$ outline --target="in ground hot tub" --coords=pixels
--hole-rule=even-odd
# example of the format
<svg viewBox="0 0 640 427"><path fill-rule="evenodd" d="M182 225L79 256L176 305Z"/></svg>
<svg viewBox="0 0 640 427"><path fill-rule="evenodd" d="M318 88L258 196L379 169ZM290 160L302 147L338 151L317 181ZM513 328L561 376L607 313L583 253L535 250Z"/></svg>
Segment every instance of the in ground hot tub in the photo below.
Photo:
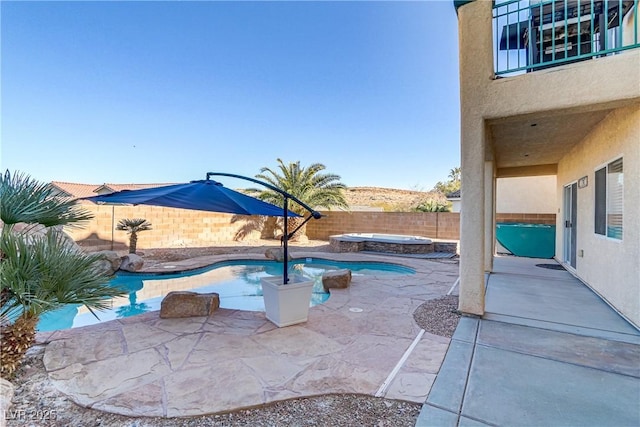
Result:
<svg viewBox="0 0 640 427"><path fill-rule="evenodd" d="M434 252L434 244L432 240L421 236L398 235L388 234L366 233L347 233L349 234L336 235L330 236L330 246L333 252L353 252L366 251L405 254L424 254Z"/></svg>

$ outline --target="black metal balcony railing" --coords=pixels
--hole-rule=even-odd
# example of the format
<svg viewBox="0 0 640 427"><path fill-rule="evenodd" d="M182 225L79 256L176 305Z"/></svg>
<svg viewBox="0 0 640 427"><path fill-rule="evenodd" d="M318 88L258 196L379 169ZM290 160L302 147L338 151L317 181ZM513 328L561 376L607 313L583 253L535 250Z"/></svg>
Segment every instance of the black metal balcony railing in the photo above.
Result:
<svg viewBox="0 0 640 427"><path fill-rule="evenodd" d="M510 75L533 71L597 57L616 54L622 51L640 47L638 0L513 0L501 1L497 0L493 9L494 53L495 75Z"/></svg>

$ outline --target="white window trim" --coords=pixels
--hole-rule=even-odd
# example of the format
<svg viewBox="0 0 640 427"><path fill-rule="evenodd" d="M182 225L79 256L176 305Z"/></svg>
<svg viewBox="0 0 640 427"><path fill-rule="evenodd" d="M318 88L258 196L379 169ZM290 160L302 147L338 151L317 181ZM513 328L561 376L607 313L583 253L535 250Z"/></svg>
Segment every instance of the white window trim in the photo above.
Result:
<svg viewBox="0 0 640 427"><path fill-rule="evenodd" d="M608 165L619 159L623 159L623 166L624 164L624 154L619 154L600 164L594 168L593 173L593 189L593 196L594 210L595 208L595 174L599 169L605 168L605 175L608 185ZM593 231L593 235L598 239L605 240L621 244L624 242L624 230L623 233L623 238L621 239L610 237L606 234L600 234ZM607 190L605 201L605 227L606 225L606 220L608 213L608 192ZM623 194L622 205L622 210L624 214L624 192Z"/></svg>

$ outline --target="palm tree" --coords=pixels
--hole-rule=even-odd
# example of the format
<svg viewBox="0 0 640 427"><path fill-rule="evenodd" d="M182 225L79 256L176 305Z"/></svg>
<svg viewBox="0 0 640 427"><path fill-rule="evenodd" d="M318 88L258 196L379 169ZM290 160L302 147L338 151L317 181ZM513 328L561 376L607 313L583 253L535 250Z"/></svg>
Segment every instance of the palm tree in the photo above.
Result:
<svg viewBox="0 0 640 427"><path fill-rule="evenodd" d="M323 164L315 163L305 168L300 165L300 161L286 164L279 158L277 159L279 172L266 167L261 168L260 173L255 177L292 195L312 208L324 208L328 209L337 208L348 209L348 204L342 191L347 187L340 180L340 176L335 174L321 173L327 168ZM259 192L258 198L265 201L279 206L283 205L283 196L273 190L267 189ZM295 203L291 203L290 210L304 216L307 210ZM294 230L301 220L297 218L289 218L288 230ZM305 229L303 226L292 239L296 240L305 235Z"/></svg>
<svg viewBox="0 0 640 427"><path fill-rule="evenodd" d="M120 220L115 229L122 231L126 231L130 235L129 246L129 253L133 254L136 253L137 245L137 233L144 231L151 230L152 224L146 221L146 219L140 218L136 218L132 219L124 219Z"/></svg>
<svg viewBox="0 0 640 427"><path fill-rule="evenodd" d="M108 308L106 298L121 295L122 291L107 284L109 277L97 272L95 266L98 256L86 254L69 243L69 239L62 232L59 226L73 226L92 217L90 213L79 206L76 201L56 197L53 187L33 180L27 175L19 173L12 175L8 171L0 177L0 219L2 223L0 250L0 376L9 378L14 373L27 350L34 343L37 323L41 315L67 304L85 305L91 312ZM16 224L27 225L20 229Z"/></svg>
<svg viewBox="0 0 640 427"><path fill-rule="evenodd" d="M461 180L461 168L459 167L455 167L450 170L450 171L448 176L450 180L450 181L459 183Z"/></svg>
<svg viewBox="0 0 640 427"><path fill-rule="evenodd" d="M445 182L440 181L436 183L433 190L441 193L445 195L449 194L458 190L461 188L461 167L455 167L450 169L448 177L450 179Z"/></svg>

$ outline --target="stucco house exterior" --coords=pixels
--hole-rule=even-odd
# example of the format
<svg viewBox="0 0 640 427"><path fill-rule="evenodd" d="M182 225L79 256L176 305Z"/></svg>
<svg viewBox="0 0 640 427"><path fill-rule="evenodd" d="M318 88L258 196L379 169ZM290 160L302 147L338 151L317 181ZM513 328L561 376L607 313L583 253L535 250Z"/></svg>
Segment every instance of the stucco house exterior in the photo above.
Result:
<svg viewBox="0 0 640 427"><path fill-rule="evenodd" d="M462 191L460 259L460 310L469 314L484 315L485 274L492 272L495 249L495 222L498 179L512 177L555 176L556 248L555 258L634 325L640 326L640 39L638 1L519 0L494 1L454 1L458 13L460 62Z"/></svg>
<svg viewBox="0 0 640 427"><path fill-rule="evenodd" d="M546 176L501 178L497 179L496 184L496 212L508 214L556 214L556 175L548 175ZM459 190L447 195L447 200L451 202L452 206L452 212L460 212L461 208L461 192Z"/></svg>

